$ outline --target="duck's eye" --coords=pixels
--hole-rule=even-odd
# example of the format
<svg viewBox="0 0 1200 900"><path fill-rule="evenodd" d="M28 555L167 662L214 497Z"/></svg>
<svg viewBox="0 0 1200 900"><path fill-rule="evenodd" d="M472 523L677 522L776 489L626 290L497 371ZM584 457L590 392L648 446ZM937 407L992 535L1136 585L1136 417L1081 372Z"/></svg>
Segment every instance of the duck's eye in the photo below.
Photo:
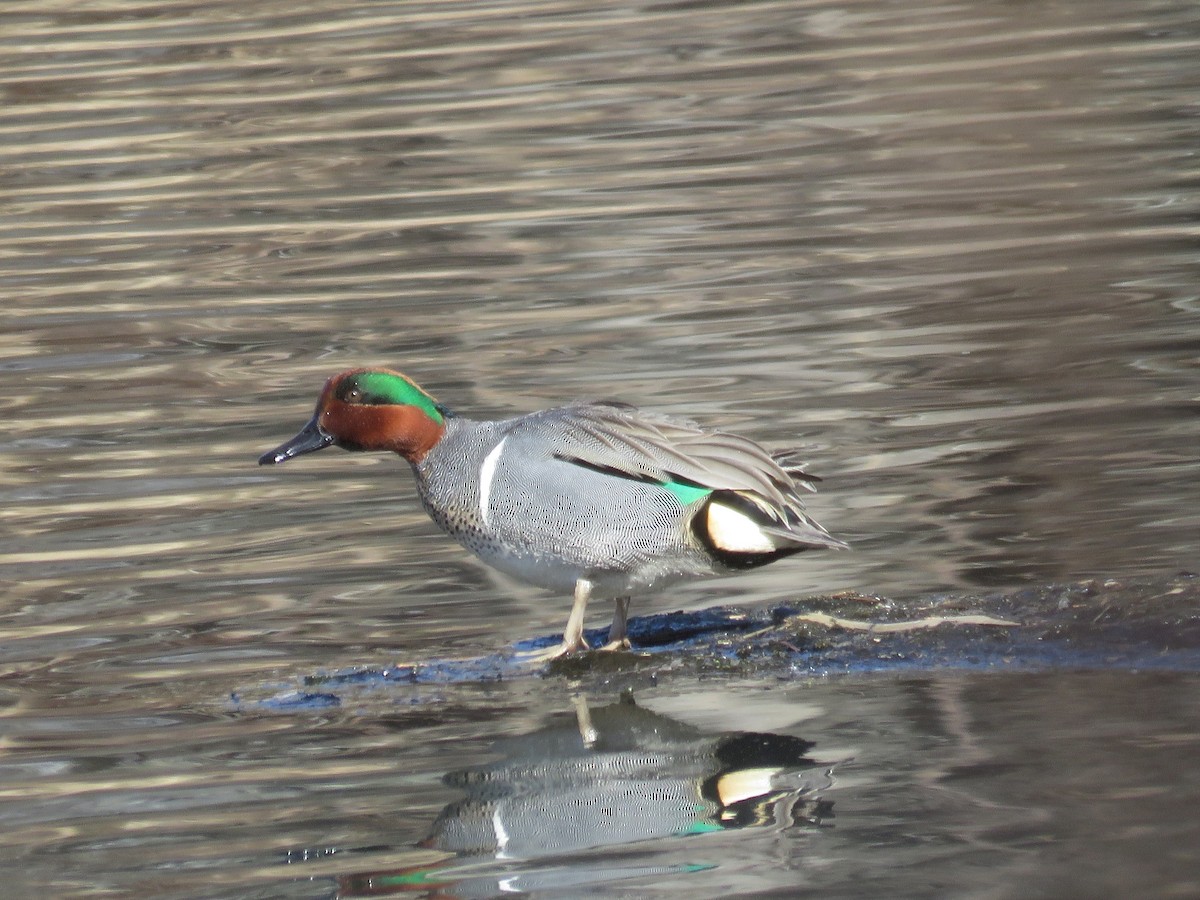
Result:
<svg viewBox="0 0 1200 900"><path fill-rule="evenodd" d="M340 388L337 393L338 399L344 402L354 404L361 404L367 402L362 389L356 382L351 381L340 386Z"/></svg>
<svg viewBox="0 0 1200 900"><path fill-rule="evenodd" d="M411 404L414 397L429 399L402 376L388 372L376 372L368 371L349 375L342 379L336 389L336 398L343 403L365 406L383 406Z"/></svg>

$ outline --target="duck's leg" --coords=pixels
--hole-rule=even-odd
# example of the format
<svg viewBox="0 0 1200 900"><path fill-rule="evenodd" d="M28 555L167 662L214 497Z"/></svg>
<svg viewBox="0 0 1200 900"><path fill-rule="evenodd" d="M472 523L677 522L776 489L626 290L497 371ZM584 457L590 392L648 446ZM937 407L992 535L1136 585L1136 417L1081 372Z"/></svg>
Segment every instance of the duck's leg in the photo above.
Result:
<svg viewBox="0 0 1200 900"><path fill-rule="evenodd" d="M576 580L574 595L574 603L563 634L563 642L556 656L562 655L584 649L590 649L583 635L583 629L586 610L592 591L592 584L587 578L580 578Z"/></svg>
<svg viewBox="0 0 1200 900"><path fill-rule="evenodd" d="M578 578L575 585L574 603L565 628L562 642L559 646L520 656L523 661L538 663L547 662L576 651L590 649L583 635L583 626L587 605L591 595L592 583L584 578Z"/></svg>
<svg viewBox="0 0 1200 900"><path fill-rule="evenodd" d="M598 649L605 651L613 651L630 649L631 645L627 635L627 622L630 597L617 597L615 601L614 617L610 629L607 643Z"/></svg>

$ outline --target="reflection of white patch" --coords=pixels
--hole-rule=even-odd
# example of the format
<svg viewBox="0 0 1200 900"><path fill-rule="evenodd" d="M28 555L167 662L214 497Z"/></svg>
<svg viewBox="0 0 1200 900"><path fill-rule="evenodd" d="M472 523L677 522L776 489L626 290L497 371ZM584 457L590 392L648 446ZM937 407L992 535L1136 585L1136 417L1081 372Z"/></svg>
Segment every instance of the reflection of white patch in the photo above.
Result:
<svg viewBox="0 0 1200 900"><path fill-rule="evenodd" d="M494 449L487 454L481 466L480 473L480 485L479 489L481 518L484 525L489 525L489 510L491 489L498 460L507 439L507 436L498 443Z"/></svg>
<svg viewBox="0 0 1200 900"><path fill-rule="evenodd" d="M711 502L708 507L707 522L708 534L714 545L723 551L744 553L757 552L770 552L778 549L777 544L750 517L737 510L717 502Z"/></svg>
<svg viewBox="0 0 1200 900"><path fill-rule="evenodd" d="M718 798L722 806L728 806L749 799L764 796L773 790L772 779L780 770L772 768L756 768L735 771L720 777L715 785Z"/></svg>

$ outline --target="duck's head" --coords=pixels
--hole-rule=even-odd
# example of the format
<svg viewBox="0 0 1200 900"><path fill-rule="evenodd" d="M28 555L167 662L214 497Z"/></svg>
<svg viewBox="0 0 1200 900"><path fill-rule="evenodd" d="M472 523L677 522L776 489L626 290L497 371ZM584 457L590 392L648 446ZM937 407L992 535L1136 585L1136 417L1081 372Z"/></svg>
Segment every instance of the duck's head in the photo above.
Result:
<svg viewBox="0 0 1200 900"><path fill-rule="evenodd" d="M298 455L317 451L332 445L355 451L393 451L414 463L419 462L440 439L444 431L447 411L409 378L392 369L352 369L338 374L327 381L319 397L314 415L296 436L260 457L259 465L282 463Z"/></svg>

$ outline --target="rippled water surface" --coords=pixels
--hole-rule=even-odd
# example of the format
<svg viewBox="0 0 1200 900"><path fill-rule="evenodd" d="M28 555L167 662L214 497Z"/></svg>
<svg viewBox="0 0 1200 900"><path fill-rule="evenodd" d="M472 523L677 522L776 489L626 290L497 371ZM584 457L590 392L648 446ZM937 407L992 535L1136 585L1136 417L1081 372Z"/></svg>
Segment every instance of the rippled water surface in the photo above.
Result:
<svg viewBox="0 0 1200 900"><path fill-rule="evenodd" d="M14 896L321 897L392 893L475 897L520 890L546 896L1134 896L1199 894L1200 682L1192 671L956 669L833 676L797 667L772 679L646 679L621 701L616 679L391 684L310 694L313 674L497 650L562 628L568 600L498 580L427 523L402 462L330 451L270 470L254 460L301 426L325 376L353 364L399 366L452 408L485 417L583 397L613 397L742 432L770 446L802 445L823 483L811 512L854 547L636 601L634 616L732 603L757 608L845 590L899 599L1008 590L1072 579L1171 575L1199 563L1200 14L1192 2L671 3L79 2L17 0L0 9L0 398L4 411L0 481L0 861ZM621 817L624 842L588 829L586 811Z"/></svg>

